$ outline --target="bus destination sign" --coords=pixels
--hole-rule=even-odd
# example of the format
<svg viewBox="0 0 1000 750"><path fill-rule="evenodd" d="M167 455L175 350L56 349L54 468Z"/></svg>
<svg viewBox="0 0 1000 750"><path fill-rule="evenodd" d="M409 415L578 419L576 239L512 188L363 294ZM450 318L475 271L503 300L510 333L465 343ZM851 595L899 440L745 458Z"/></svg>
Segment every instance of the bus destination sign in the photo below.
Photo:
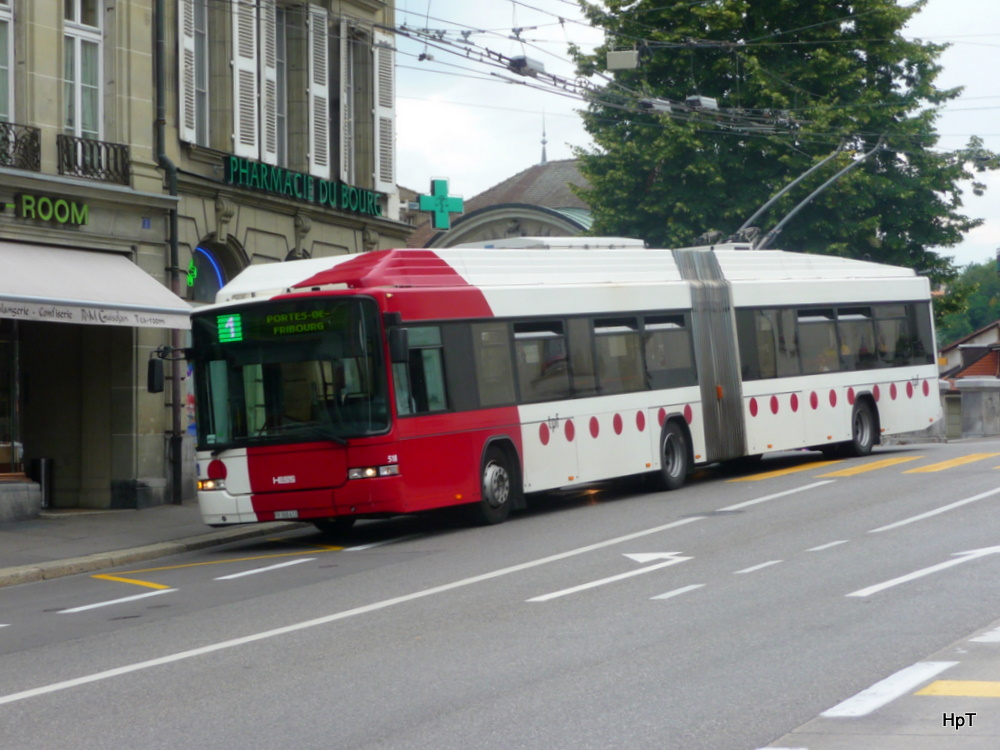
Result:
<svg viewBox="0 0 1000 750"><path fill-rule="evenodd" d="M326 330L331 311L320 309L315 309L254 315L250 315L248 321L244 320L244 313L232 313L217 316L217 325L218 339L220 343L240 342L244 340L244 331L248 328L253 331L254 338L277 338L302 334L315 334Z"/></svg>

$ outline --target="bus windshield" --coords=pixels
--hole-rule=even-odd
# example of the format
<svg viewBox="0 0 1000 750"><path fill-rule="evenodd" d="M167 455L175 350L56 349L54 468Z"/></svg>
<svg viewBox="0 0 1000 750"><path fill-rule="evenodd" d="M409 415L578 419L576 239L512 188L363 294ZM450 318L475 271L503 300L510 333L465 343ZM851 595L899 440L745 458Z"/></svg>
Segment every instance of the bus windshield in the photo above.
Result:
<svg viewBox="0 0 1000 750"><path fill-rule="evenodd" d="M254 445L329 440L342 443L348 438L383 433L389 428L387 386L377 304L369 298L329 298L290 300L208 311L192 316L193 359L198 416L197 421L198 449L209 450Z"/></svg>

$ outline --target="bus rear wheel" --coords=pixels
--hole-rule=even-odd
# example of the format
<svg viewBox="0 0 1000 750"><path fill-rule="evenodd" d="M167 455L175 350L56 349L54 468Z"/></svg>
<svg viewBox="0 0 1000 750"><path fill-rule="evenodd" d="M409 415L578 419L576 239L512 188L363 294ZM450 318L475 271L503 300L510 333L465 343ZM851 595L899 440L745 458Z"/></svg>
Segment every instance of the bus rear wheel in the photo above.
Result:
<svg viewBox="0 0 1000 750"><path fill-rule="evenodd" d="M497 446L491 446L487 450L483 460L481 478L481 500L469 507L470 520L477 525L492 525L504 522L509 516L517 488L516 483L516 475L511 467L511 463L507 453Z"/></svg>
<svg viewBox="0 0 1000 750"><path fill-rule="evenodd" d="M860 400L855 403L852 415L851 430L852 438L844 444L843 449L844 454L850 457L860 457L869 455L872 451L875 442L876 428L876 420L871 406L867 400Z"/></svg>
<svg viewBox="0 0 1000 750"><path fill-rule="evenodd" d="M688 446L688 442L684 431L675 421L669 421L664 425L660 442L660 454L661 464L660 477L664 490L674 490L683 486L690 467Z"/></svg>

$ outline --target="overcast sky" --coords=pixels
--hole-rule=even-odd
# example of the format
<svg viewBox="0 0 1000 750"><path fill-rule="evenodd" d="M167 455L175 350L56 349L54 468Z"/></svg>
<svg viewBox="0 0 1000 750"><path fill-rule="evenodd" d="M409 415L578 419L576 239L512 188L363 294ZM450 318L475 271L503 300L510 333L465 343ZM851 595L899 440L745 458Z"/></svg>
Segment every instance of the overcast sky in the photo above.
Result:
<svg viewBox="0 0 1000 750"><path fill-rule="evenodd" d="M543 122L548 160L572 158L571 147L590 145L576 110L583 106L572 90L564 95L530 88L531 81L484 62L449 53L434 42L419 42L398 38L398 175L400 184L420 192L428 192L431 179L447 178L451 193L467 199L541 161ZM945 69L937 81L940 88L965 87L962 97L950 103L939 121L940 148L964 147L971 135L980 135L989 149L1000 152L1000 9L999 0L931 0L908 28L909 36L953 45L940 59ZM456 40L463 30L477 47L509 57L524 55L544 65L545 71L573 81L573 68L566 51L570 42L587 49L600 41L600 33L586 25L574 0L397 0L397 26L448 31L446 38ZM980 198L966 190L964 212L987 221L968 235L962 245L939 250L960 265L992 259L1000 244L1000 177L991 174L987 194Z"/></svg>

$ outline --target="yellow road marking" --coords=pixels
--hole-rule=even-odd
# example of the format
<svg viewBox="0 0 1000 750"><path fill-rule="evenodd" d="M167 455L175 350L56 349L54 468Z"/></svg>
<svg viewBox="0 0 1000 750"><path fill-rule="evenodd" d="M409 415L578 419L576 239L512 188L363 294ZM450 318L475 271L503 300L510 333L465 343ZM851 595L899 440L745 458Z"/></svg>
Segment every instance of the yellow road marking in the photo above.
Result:
<svg viewBox="0 0 1000 750"><path fill-rule="evenodd" d="M728 480L726 481L733 482L758 481L771 478L824 467L832 464L841 463L841 461L815 461L805 464L783 469L760 473Z"/></svg>
<svg viewBox="0 0 1000 750"><path fill-rule="evenodd" d="M940 680L932 683L915 694L918 695L927 695L961 697L1000 697L1000 682L990 681L974 681Z"/></svg>
<svg viewBox="0 0 1000 750"><path fill-rule="evenodd" d="M927 473L940 471L971 463L1000 455L1000 453L976 453L950 460L918 468L909 470L903 473Z"/></svg>
<svg viewBox="0 0 1000 750"><path fill-rule="evenodd" d="M160 590L172 588L173 587L154 583L104 574L97 575L93 575L92 578L126 583L150 588Z"/></svg>
<svg viewBox="0 0 1000 750"><path fill-rule="evenodd" d="M921 458L925 458L922 456L905 456L886 459L863 464L820 475L820 477L845 477L876 470L915 460Z"/></svg>
<svg viewBox="0 0 1000 750"><path fill-rule="evenodd" d="M277 558L317 554L316 548L304 551L226 559L133 570L123 572L131 574L140 574L173 570L196 567L262 560ZM159 584L114 576L100 574L91 576L92 578L122 582L158 589L166 589L172 587ZM345 549L339 546L314 545L320 552L339 551Z"/></svg>

